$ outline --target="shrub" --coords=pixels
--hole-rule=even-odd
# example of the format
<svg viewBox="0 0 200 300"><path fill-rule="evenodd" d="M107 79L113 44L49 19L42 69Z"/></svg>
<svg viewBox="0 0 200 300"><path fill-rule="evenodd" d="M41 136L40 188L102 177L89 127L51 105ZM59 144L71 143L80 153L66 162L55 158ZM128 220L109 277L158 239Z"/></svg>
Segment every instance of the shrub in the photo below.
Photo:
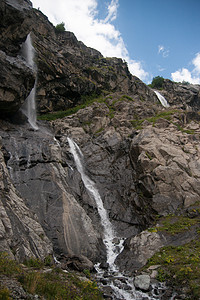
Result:
<svg viewBox="0 0 200 300"><path fill-rule="evenodd" d="M64 32L65 30L65 24L66 23L62 22L61 23L56 25L55 30L56 28L56 32L61 33L59 32Z"/></svg>

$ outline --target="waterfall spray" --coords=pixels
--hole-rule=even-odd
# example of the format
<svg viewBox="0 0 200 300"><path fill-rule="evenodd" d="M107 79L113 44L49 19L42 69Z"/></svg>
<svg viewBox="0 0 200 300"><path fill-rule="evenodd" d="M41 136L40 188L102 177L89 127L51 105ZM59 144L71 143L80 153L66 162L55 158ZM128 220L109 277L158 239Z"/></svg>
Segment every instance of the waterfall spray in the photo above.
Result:
<svg viewBox="0 0 200 300"><path fill-rule="evenodd" d="M162 105L162 106L166 107L166 108L170 106L164 96L162 96L159 92L155 90L156 91L154 91L157 97Z"/></svg>
<svg viewBox="0 0 200 300"><path fill-rule="evenodd" d="M28 121L34 130L38 130L36 112L36 100L35 102L36 90L37 80L36 78L34 86L29 95L26 99L24 103L21 108L21 110L28 119ZM29 33L25 42L22 47L22 54L26 61L27 65L31 68L36 72L36 65L34 61L35 55L35 50L32 44L31 36L30 33Z"/></svg>

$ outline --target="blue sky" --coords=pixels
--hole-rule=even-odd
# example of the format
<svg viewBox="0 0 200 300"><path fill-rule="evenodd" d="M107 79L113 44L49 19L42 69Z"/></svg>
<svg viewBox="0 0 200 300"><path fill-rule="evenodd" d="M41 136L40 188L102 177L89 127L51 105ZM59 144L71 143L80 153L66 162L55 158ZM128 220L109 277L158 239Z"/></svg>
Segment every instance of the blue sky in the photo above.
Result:
<svg viewBox="0 0 200 300"><path fill-rule="evenodd" d="M92 47L98 50L105 56L112 56L121 57L127 61L131 72L147 83L151 82L152 78L159 75L177 81L187 81L200 85L200 0L111 0L32 0L33 6L40 9L49 19L54 25L64 21L66 26L66 30L74 32L78 39L82 41L88 46Z"/></svg>

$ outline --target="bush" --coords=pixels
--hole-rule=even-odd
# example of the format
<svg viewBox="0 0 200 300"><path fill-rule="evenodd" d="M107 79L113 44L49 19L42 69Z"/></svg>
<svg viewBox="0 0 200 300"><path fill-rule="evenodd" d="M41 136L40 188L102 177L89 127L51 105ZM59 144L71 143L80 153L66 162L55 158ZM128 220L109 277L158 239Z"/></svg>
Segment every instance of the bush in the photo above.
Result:
<svg viewBox="0 0 200 300"><path fill-rule="evenodd" d="M66 23L62 22L61 23L56 25L55 30L56 28L56 32L61 33L59 32L64 32L65 30L65 24Z"/></svg>
<svg viewBox="0 0 200 300"><path fill-rule="evenodd" d="M155 76L157 77L154 77L151 84L150 85L151 88L158 88L158 89L162 88L164 82L164 78L160 76Z"/></svg>

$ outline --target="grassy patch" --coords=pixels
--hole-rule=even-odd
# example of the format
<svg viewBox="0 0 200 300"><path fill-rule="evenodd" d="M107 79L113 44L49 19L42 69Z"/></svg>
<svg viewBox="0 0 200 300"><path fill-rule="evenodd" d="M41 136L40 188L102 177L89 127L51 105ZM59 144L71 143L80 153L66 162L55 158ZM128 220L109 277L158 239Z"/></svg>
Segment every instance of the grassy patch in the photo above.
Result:
<svg viewBox="0 0 200 300"><path fill-rule="evenodd" d="M173 235L185 231L189 230L191 227L192 226L193 226L200 223L200 220L197 218L192 219L184 216L169 216L171 215L164 217L163 220L161 218L160 225L157 227L155 227L156 231L164 231L169 233Z"/></svg>
<svg viewBox="0 0 200 300"><path fill-rule="evenodd" d="M86 300L95 299L93 300L103 299L101 293L98 288L96 283L90 280L81 280L79 276L74 273L64 273L61 269L53 267L47 272L44 271L41 266L44 266L45 262L46 261L42 262L37 259L31 259L25 262L30 267L25 269L20 264L15 261L11 260L6 253L0 253L0 274L5 275L9 277L14 278L20 282L25 291L31 294L38 294L39 296L48 300L55 299L60 300L67 299L82 300ZM9 290L0 286L0 299L9 299ZM88 270L86 270L83 275L90 277L90 274Z"/></svg>
<svg viewBox="0 0 200 300"><path fill-rule="evenodd" d="M161 265L161 267L158 271L158 275L157 279L161 281L167 281L170 285L178 287L180 286L187 287L187 295L188 299L198 300L200 293L200 240L198 239L190 242L182 246L173 247L173 246L164 247L151 258L150 258L146 267L153 265Z"/></svg>
<svg viewBox="0 0 200 300"><path fill-rule="evenodd" d="M46 114L44 114L40 116L38 116L38 120L43 120L52 121L58 119L74 114L80 110L94 103L95 102L100 102L98 103L104 102L104 97L102 96L98 96L95 94L88 96L82 96L81 100L82 104L80 104L74 107L68 109L64 111L59 111Z"/></svg>

